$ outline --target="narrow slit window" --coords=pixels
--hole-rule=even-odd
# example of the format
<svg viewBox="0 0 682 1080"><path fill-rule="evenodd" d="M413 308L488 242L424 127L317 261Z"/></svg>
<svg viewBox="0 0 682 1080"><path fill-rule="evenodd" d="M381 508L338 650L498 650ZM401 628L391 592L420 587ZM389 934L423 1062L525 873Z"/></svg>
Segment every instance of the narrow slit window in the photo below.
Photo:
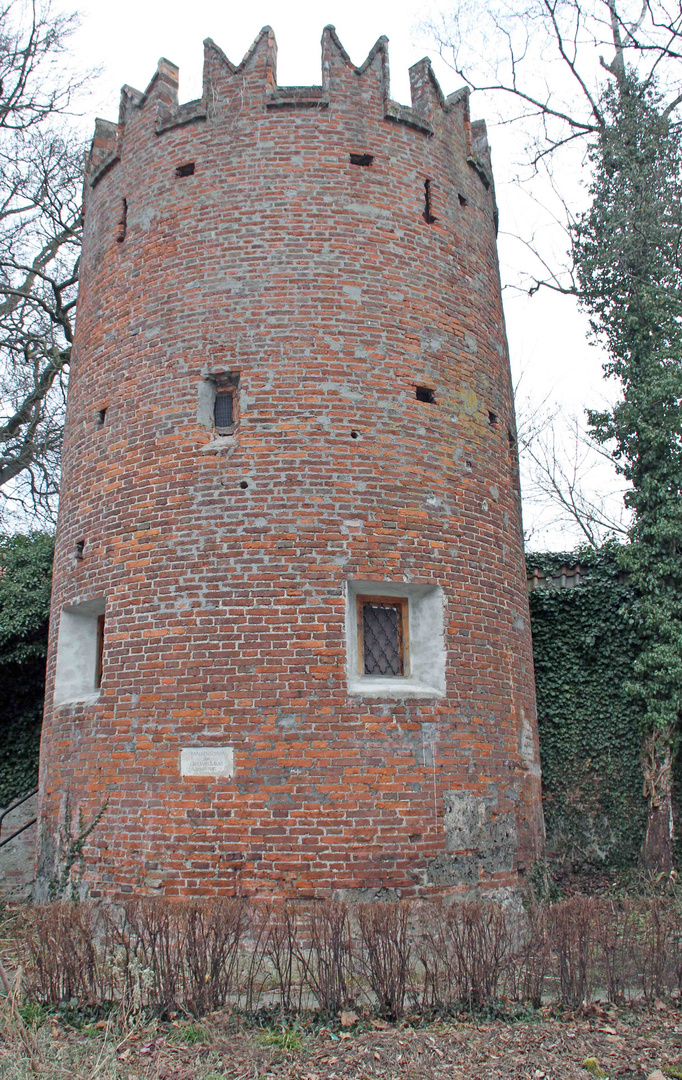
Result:
<svg viewBox="0 0 682 1080"><path fill-rule="evenodd" d="M103 668L104 636L105 616L101 613L97 618L95 679L94 680L95 689L101 689Z"/></svg>
<svg viewBox="0 0 682 1080"><path fill-rule="evenodd" d="M97 421L98 425L103 425L105 422L107 410L106 407L98 410L98 416Z"/></svg>
<svg viewBox="0 0 682 1080"><path fill-rule="evenodd" d="M492 411L488 411L488 416L489 426L496 426L498 421L498 417L496 413Z"/></svg>
<svg viewBox="0 0 682 1080"><path fill-rule="evenodd" d="M408 643L408 602L406 598L390 598L359 596L357 600L358 650L359 674L382 677L398 677L407 675Z"/></svg>
<svg viewBox="0 0 682 1080"><path fill-rule="evenodd" d="M124 242L127 230L127 212L128 208L127 199L123 198L121 203L121 207L116 229L116 239L118 243Z"/></svg>
<svg viewBox="0 0 682 1080"><path fill-rule="evenodd" d="M435 389L425 386L416 386L416 396L417 400L425 403L434 404L435 402Z"/></svg>
<svg viewBox="0 0 682 1080"><path fill-rule="evenodd" d="M219 387L216 392L214 408L214 420L215 428L219 431L229 430L234 426L234 392L232 388L226 388L224 389Z"/></svg>
<svg viewBox="0 0 682 1080"><path fill-rule="evenodd" d="M175 174L176 178L180 178L194 175L195 171L195 162L189 162L179 166L175 170Z"/></svg>
<svg viewBox="0 0 682 1080"><path fill-rule="evenodd" d="M373 164L374 156L367 153L350 153L350 163L353 165L363 167L368 167Z"/></svg>
<svg viewBox="0 0 682 1080"><path fill-rule="evenodd" d="M425 221L429 224L435 223L437 220L433 214L432 209L432 184L430 179L426 179L424 182L424 209L423 216Z"/></svg>

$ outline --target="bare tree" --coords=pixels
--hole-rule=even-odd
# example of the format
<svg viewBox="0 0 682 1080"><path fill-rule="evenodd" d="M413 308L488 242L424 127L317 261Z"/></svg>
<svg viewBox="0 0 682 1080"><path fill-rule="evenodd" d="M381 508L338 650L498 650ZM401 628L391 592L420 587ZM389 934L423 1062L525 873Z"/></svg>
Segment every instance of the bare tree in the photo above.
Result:
<svg viewBox="0 0 682 1080"><path fill-rule="evenodd" d="M567 144L604 129L601 95L604 79L624 80L627 64L636 67L641 82L656 78L658 86L668 90L667 115L672 114L682 102L678 66L682 55L682 8L672 0L573 0L530 0L524 6L512 0L488 0L483 5L467 0L429 24L445 60L472 89L512 97L517 105L513 113L506 112L505 122L530 121L526 129L536 128L530 147L530 163L535 166Z"/></svg>
<svg viewBox="0 0 682 1080"><path fill-rule="evenodd" d="M541 0L464 0L444 7L442 0L435 0L440 11L425 27L436 43L443 59L471 89L485 95L501 124L518 127L523 148L517 181L529 197L541 202L544 219L562 230L568 257L563 257L560 238L548 246L546 238L535 235L515 238L529 258L521 276L521 287L530 294L543 287L574 295L576 291L572 268L570 227L574 222L575 204L584 197L577 181L587 170L586 151L591 137L603 130L606 122L601 103L605 83L624 80L627 66L635 67L644 86L653 79L667 96L665 112L675 120L682 101L679 63L682 58L682 5L679 0Z"/></svg>
<svg viewBox="0 0 682 1080"><path fill-rule="evenodd" d="M615 471L611 456L591 438L589 432L577 416L564 414L558 406L550 407L546 401L536 403L520 394L516 388L517 430L524 506L533 509L533 527L525 533L525 544L531 546L537 532L565 532L572 536L578 533L583 542L594 548L601 546L610 536L626 539L631 518L622 501L627 486Z"/></svg>
<svg viewBox="0 0 682 1080"><path fill-rule="evenodd" d="M8 522L15 515L45 524L53 520L59 486L59 456L65 396L65 381L71 352L77 288L81 222L80 199L83 153L80 144L65 131L65 113L83 81L69 75L64 56L66 41L76 25L73 17L53 14L49 2L34 3L14 2L0 9L0 521Z"/></svg>

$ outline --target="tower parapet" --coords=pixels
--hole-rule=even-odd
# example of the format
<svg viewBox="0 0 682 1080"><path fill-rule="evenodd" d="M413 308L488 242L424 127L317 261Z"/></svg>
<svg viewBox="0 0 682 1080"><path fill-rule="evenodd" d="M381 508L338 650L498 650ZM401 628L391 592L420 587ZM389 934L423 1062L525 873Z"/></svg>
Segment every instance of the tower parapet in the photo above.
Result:
<svg viewBox="0 0 682 1080"><path fill-rule="evenodd" d="M41 776L39 875L43 885L59 871L59 843L68 821L96 822L83 851L83 888L98 896L150 891L172 895L268 892L303 896L364 895L386 887L401 895L513 887L542 845L538 750L513 409L495 242L496 211L484 124L470 122L467 91L444 97L426 59L411 68L411 107L390 100L387 41L381 37L362 66L355 68L330 26L323 33L320 86L278 87L274 34L266 27L238 66L207 41L202 99L179 105L177 67L163 59L145 93L123 87L118 125L98 119L86 179L82 283L65 433L63 491L57 542Z"/></svg>
<svg viewBox="0 0 682 1080"><path fill-rule="evenodd" d="M122 90L117 137L113 143L108 122L99 121L89 161L88 181L94 187L103 171L120 158L128 123L135 109L150 111L157 136L186 124L205 121L227 115L240 116L251 110L273 112L282 109L328 109L333 100L348 97L364 108L369 103L386 118L432 136L442 130L450 117L464 132L467 157L471 165L487 173L489 169L489 152L484 124L479 122L473 140L469 112L469 92L466 86L445 98L427 57L410 67L411 107L402 105L390 98L388 38L380 37L361 66L354 66L332 26L325 27L322 40L322 83L314 86L278 86L277 81L277 48L272 28L265 26L239 65L234 65L210 38L204 42L203 90L201 98L182 104L178 102L179 68L162 57L154 76L144 93L125 85ZM349 78L354 85L349 96Z"/></svg>

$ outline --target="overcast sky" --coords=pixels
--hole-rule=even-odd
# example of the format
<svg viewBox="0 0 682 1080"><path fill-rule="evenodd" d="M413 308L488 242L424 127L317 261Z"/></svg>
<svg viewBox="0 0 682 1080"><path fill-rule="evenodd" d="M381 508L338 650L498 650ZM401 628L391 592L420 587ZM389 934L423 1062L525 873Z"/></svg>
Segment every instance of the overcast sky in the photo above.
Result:
<svg viewBox="0 0 682 1080"><path fill-rule="evenodd" d="M240 60L263 25L272 25L278 42L278 81L281 85L320 83L320 39L323 26L332 22L353 62L360 65L380 34L389 37L392 98L409 104L408 66L430 54L445 95L457 89L461 82L439 57L437 51L419 25L425 9L407 0L328 0L319 3L312 0L256 0L239 4L229 0L116 0L116 4L94 0L80 0L82 26L73 40L74 63L79 67L98 67L101 72L83 109L83 127L90 132L95 114L113 120L117 118L119 90L125 82L143 91L153 74L160 55L179 65L181 101L201 96L202 40L211 36L234 63ZM537 400L557 400L568 413L581 412L587 405L599 407L604 399L600 353L586 342L586 319L576 312L570 300L547 293L529 299L506 290L505 305L514 380L523 371L522 386ZM500 214L500 252L503 282L513 282L519 247L505 234L519 232L529 233L534 228L534 210L529 200L519 196L510 181L515 174L518 139L510 129L489 125ZM565 546L572 538L550 531L536 538L536 546ZM472 117L485 117L487 103L473 95ZM66 11L72 6L59 0Z"/></svg>

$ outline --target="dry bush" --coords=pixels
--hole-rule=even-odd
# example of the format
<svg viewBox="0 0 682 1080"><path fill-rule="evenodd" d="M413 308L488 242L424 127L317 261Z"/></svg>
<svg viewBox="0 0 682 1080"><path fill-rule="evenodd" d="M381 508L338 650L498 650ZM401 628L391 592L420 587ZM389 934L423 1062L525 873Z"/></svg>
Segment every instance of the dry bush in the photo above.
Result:
<svg viewBox="0 0 682 1080"><path fill-rule="evenodd" d="M247 913L242 899L220 899L207 903L186 905L184 912L184 1005L193 1015L199 1016L223 1006L231 995L237 992L241 946L247 923Z"/></svg>
<svg viewBox="0 0 682 1080"><path fill-rule="evenodd" d="M288 1015L295 1010L294 999L298 970L296 961L297 947L297 939L299 928L296 910L288 904L281 905L269 905L269 914L266 932L263 939L263 951L265 960L273 973L280 1011ZM298 981L299 989L299 1008L300 1006L300 981Z"/></svg>
<svg viewBox="0 0 682 1080"><path fill-rule="evenodd" d="M381 1016L397 1021L404 1013L408 991L418 1007L447 1013L464 1006L478 1009L505 997L537 1007L551 999L575 1009L597 989L617 1003L635 992L652 1001L682 984L682 911L678 895L613 900L577 897L549 905L530 903L521 935L500 906L492 902L425 903L415 910L407 902L359 904L354 922L346 905L329 901L302 909L286 903L219 900L188 902L144 898L109 907L64 901L24 908L17 920L27 997L50 1006L74 999L85 1004L117 1003L124 1018L148 1011L164 1017L177 1010L199 1016L233 1002L255 1013L264 1000L289 1015L313 1000L320 1011L331 1017L350 1004L361 986Z"/></svg>
<svg viewBox="0 0 682 1080"><path fill-rule="evenodd" d="M298 940L300 928L296 910L289 904L266 901L252 905L251 914L250 933L246 945L247 962L245 966L245 1006L247 1012L256 1012L260 1006L263 994L269 992L276 996L279 1009L286 1014L292 1013L296 1009L295 998L298 991L298 1008L301 1003L301 988L297 959L299 948Z"/></svg>
<svg viewBox="0 0 682 1080"><path fill-rule="evenodd" d="M110 998L121 1002L124 1010L135 1012L145 1008L164 1016L179 1008L198 1016L224 1005L237 988L241 941L246 923L246 913L243 901L236 899L189 902L141 899L127 902L120 909L106 908L105 923L106 933L103 945L110 982Z"/></svg>
<svg viewBox="0 0 682 1080"><path fill-rule="evenodd" d="M347 904L325 900L321 905L313 907L309 914L308 930L309 940L307 947L299 942L297 946L297 956L304 983L314 998L320 1011L328 1016L334 1016L349 1003L351 995L353 954L350 922Z"/></svg>
<svg viewBox="0 0 682 1080"><path fill-rule="evenodd" d="M636 980L639 962L641 927L641 912L637 904L627 899L617 901L594 902L594 932L597 951L597 959L600 983L605 986L608 1000L615 1003L623 1001Z"/></svg>
<svg viewBox="0 0 682 1080"><path fill-rule="evenodd" d="M525 931L506 968L506 988L512 1000L522 1003L529 1003L534 1009L539 1009L543 1002L547 981L552 965L551 947L548 910L544 905L531 902L527 908Z"/></svg>
<svg viewBox="0 0 682 1080"><path fill-rule="evenodd" d="M138 1012L143 1009L152 1009L165 1016L178 1007L182 994L182 948L179 906L162 899L141 898L124 903L120 908L105 908L106 937L103 946L106 957L111 999L120 1001L125 1012Z"/></svg>
<svg viewBox="0 0 682 1080"><path fill-rule="evenodd" d="M674 904L670 899L655 896L642 902L641 913L642 934L641 969L642 993L648 1001L653 1002L656 998L664 996L675 982L679 964L679 957L676 953L676 924Z"/></svg>
<svg viewBox="0 0 682 1080"><path fill-rule="evenodd" d="M568 900L552 905L549 911L549 928L552 950L557 962L561 1004L574 1008L579 1006L590 996L595 972L594 956L595 952L595 900L582 896L576 896Z"/></svg>
<svg viewBox="0 0 682 1080"><path fill-rule="evenodd" d="M360 968L376 998L380 1014L384 1018L396 1021L403 1015L412 955L412 943L409 928L410 903L406 902L361 903L357 909L360 934Z"/></svg>
<svg viewBox="0 0 682 1080"><path fill-rule="evenodd" d="M424 969L424 1006L448 1012L461 1005L478 1008L497 999L502 976L511 951L511 933L503 911L498 904L491 902L456 902L447 907L440 904L429 905L422 910L420 959Z"/></svg>
<svg viewBox="0 0 682 1080"><path fill-rule="evenodd" d="M101 1000L104 992L101 958L97 945L99 917L97 909L91 905L63 901L28 907L23 914L20 932L26 951L26 985L29 996L38 1002L53 1004L72 999L92 1003Z"/></svg>

